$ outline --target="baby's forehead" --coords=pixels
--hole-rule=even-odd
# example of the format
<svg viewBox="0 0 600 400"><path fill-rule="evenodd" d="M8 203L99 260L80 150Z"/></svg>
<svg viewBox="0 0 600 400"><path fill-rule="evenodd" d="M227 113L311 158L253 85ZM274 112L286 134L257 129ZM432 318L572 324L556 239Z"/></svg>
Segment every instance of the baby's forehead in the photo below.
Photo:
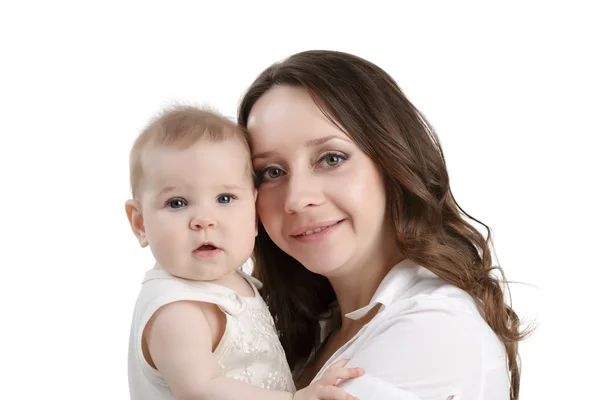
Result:
<svg viewBox="0 0 600 400"><path fill-rule="evenodd" d="M248 173L230 174L219 174L212 171L190 171L186 173L178 173L166 168L160 168L153 174L147 174L143 180L143 185L153 193L157 194L163 191L175 190L189 192L210 193L231 190L254 190L253 178Z"/></svg>
<svg viewBox="0 0 600 400"><path fill-rule="evenodd" d="M142 153L142 159L149 165L160 167L163 165L156 165L155 162L159 160L186 160L189 162L200 161L203 159L212 159L211 156L217 154L228 159L243 162L252 158L249 147L243 139L232 135L221 139L201 138L190 143L185 142L164 144L165 143L152 143L147 146Z"/></svg>
<svg viewBox="0 0 600 400"><path fill-rule="evenodd" d="M145 151L142 158L142 166L144 179L148 185L155 186L175 185L191 187L204 186L218 187L222 185L235 185L240 186L253 185L253 175L250 152L242 142L234 138L227 138L222 140L201 140L189 146L163 145L152 146Z"/></svg>

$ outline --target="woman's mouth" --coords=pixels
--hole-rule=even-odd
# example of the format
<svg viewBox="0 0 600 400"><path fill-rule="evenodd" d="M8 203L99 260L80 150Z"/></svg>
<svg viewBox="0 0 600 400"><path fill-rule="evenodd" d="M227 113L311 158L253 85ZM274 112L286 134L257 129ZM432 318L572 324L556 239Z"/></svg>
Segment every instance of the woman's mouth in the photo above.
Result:
<svg viewBox="0 0 600 400"><path fill-rule="evenodd" d="M312 235L312 234L321 232L329 228L331 226L327 226L327 227L316 228L311 230L309 230L300 234L300 236L307 236Z"/></svg>
<svg viewBox="0 0 600 400"><path fill-rule="evenodd" d="M319 226L308 228L309 229L304 228L298 233L291 236L297 239L304 242L309 242L316 241L326 236L343 222L345 220L342 220L331 223L326 223Z"/></svg>

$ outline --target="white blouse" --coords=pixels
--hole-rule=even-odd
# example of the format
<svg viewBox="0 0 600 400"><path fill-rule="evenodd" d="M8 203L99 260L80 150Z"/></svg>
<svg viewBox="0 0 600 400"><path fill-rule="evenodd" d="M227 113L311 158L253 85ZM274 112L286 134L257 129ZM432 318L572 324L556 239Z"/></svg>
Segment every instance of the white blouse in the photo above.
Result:
<svg viewBox="0 0 600 400"><path fill-rule="evenodd" d="M332 363L342 359L351 359L347 366L363 367L365 375L339 384L343 389L362 400L445 400L454 396L453 400L509 400L509 377L506 353L503 344L485 321L472 297L464 291L442 280L426 269L409 260L404 260L393 268L384 279L368 305L345 316L351 319L358 320L378 304L382 305L377 315L331 357L316 376L317 380ZM321 324L321 344L331 331L333 323L331 319Z"/></svg>

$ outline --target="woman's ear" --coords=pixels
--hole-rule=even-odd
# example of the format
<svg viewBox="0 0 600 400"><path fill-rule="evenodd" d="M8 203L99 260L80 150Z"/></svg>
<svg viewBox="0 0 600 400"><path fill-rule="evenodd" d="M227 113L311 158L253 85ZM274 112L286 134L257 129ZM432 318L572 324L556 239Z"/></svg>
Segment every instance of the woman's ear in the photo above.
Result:
<svg viewBox="0 0 600 400"><path fill-rule="evenodd" d="M140 203L136 200L131 199L126 202L125 207L127 216L132 230L135 235L136 236L141 247L146 247L148 244L147 236L145 230L144 221Z"/></svg>

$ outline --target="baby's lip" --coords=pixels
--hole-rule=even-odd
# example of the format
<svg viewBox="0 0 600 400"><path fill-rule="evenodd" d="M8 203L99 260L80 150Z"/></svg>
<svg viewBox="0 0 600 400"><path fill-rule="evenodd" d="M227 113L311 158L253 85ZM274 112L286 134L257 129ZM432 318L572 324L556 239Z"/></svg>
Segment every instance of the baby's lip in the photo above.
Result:
<svg viewBox="0 0 600 400"><path fill-rule="evenodd" d="M208 241L205 241L201 243L196 247L195 251L211 250L215 250L220 249L219 247L212 242ZM205 246L204 250L202 247L204 247Z"/></svg>

